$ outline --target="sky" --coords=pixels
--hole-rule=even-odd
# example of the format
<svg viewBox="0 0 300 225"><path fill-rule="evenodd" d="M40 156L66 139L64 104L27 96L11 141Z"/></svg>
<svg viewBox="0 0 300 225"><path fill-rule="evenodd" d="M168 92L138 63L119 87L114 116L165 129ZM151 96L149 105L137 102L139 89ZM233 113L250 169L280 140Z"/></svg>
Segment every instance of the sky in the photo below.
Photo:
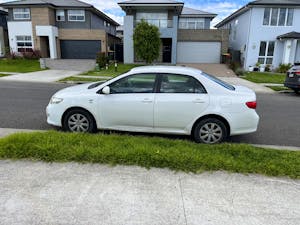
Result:
<svg viewBox="0 0 300 225"><path fill-rule="evenodd" d="M181 0L181 2L184 2L186 7L190 7L195 9L199 9L205 11L217 14L219 15L212 21L212 26L216 24L238 9L247 4L251 0ZM100 10L105 13L117 22L123 25L123 19L124 13L118 5L117 3L124 0L80 0L88 3L93 5ZM0 0L0 3L9 1L7 0Z"/></svg>

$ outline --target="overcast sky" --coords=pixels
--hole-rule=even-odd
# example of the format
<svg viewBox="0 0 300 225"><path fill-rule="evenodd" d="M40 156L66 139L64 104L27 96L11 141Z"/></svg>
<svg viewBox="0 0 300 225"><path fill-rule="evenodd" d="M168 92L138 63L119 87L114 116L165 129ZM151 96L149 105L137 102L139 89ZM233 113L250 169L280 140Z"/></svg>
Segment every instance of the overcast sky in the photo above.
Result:
<svg viewBox="0 0 300 225"><path fill-rule="evenodd" d="M213 25L217 23L229 15L233 12L249 2L249 0L182 0L185 4L185 6L209 12L219 14L213 21ZM80 0L88 3L93 5L100 10L104 12L109 16L118 22L118 23L123 24L123 19L124 13L121 9L117 4L123 0ZM7 0L0 0L0 2L7 2Z"/></svg>

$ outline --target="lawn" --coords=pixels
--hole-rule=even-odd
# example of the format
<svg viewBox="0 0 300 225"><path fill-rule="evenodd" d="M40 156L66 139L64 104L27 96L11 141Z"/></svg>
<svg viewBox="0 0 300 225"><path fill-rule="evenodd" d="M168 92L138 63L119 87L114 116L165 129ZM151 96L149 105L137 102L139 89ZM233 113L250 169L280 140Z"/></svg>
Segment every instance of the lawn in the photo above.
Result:
<svg viewBox="0 0 300 225"><path fill-rule="evenodd" d="M286 75L284 74L267 72L261 73L263 72L246 72L244 77L243 78L252 82L259 83L274 83L283 84L285 80Z"/></svg>
<svg viewBox="0 0 300 225"><path fill-rule="evenodd" d="M112 63L106 71L106 69L102 69L99 71L94 70L83 73L80 75L95 76L100 76L115 77L123 73L127 72L133 68L138 66L142 66L142 64L118 64L117 71L115 71L114 63L113 65Z"/></svg>
<svg viewBox="0 0 300 225"><path fill-rule="evenodd" d="M269 88L270 88L275 91L283 91L292 90L288 88L283 86L265 86Z"/></svg>
<svg viewBox="0 0 300 225"><path fill-rule="evenodd" d="M197 144L191 141L185 140L175 140L159 137L153 137L136 135L116 134L107 135L102 133L94 134L83 134L65 133L54 131L44 132L15 134L0 140L0 159L19 159L40 160L48 162L67 162L71 161L83 163L100 163L112 165L136 165L148 168L154 167L161 168L168 168L172 170L199 173L205 171L215 171L222 170L231 172L246 173L253 173L271 176L287 176L298 179L300 178L300 152L274 150L259 148L244 144L229 144L229 143L214 145Z"/></svg>
<svg viewBox="0 0 300 225"><path fill-rule="evenodd" d="M82 77L76 77L72 76L70 77L65 78L59 81L62 82L66 82L70 81L75 82L94 82L101 81L105 82L103 81L106 81L100 78L94 78L86 77L88 78Z"/></svg>
<svg viewBox="0 0 300 225"><path fill-rule="evenodd" d="M42 70L40 67L40 65L39 60L20 59L0 59L0 72L13 72L22 73L38 71Z"/></svg>
<svg viewBox="0 0 300 225"><path fill-rule="evenodd" d="M11 75L9 74L1 74L0 72L0 77L3 77Z"/></svg>

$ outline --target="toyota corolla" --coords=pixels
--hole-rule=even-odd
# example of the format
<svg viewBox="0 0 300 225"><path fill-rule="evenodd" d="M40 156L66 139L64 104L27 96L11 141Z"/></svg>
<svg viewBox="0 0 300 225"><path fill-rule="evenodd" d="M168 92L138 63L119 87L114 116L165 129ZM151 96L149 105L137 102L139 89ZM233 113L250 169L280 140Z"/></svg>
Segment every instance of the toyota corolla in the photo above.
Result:
<svg viewBox="0 0 300 225"><path fill-rule="evenodd" d="M60 127L67 131L76 132L94 132L98 130L114 130L136 132L146 132L191 135L196 142L208 143L212 144L222 142L229 136L249 133L257 131L259 117L256 112L256 94L251 90L242 86L234 86L224 82L215 77L193 68L174 66L145 66L134 68L128 72L103 83L85 84L66 88L54 94L47 107L47 122L52 125Z"/></svg>

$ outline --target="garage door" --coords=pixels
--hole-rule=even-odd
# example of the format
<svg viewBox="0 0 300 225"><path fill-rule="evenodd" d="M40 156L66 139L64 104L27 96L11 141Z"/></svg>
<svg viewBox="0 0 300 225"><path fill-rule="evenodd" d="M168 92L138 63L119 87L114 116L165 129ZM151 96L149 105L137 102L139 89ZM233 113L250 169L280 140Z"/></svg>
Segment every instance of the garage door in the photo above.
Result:
<svg viewBox="0 0 300 225"><path fill-rule="evenodd" d="M96 57L97 52L101 52L101 41L85 40L62 40L60 41L61 51L61 57L64 59L95 59Z"/></svg>
<svg viewBox="0 0 300 225"><path fill-rule="evenodd" d="M221 43L219 42L178 42L177 47L177 63L220 63L221 51Z"/></svg>

